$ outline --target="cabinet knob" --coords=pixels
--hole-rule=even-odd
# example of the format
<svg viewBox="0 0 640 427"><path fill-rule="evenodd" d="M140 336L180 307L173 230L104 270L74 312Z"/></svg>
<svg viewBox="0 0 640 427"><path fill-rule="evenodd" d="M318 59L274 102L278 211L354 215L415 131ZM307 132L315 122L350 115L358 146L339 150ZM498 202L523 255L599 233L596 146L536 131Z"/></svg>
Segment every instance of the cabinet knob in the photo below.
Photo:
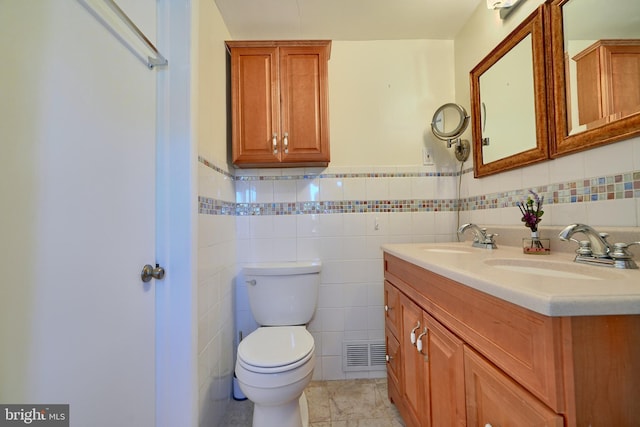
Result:
<svg viewBox="0 0 640 427"><path fill-rule="evenodd" d="M393 358L393 357L387 354L385 357L387 363L389 363Z"/></svg>
<svg viewBox="0 0 640 427"><path fill-rule="evenodd" d="M284 151L286 155L288 152L288 132L286 132L284 134L283 141Z"/></svg>
<svg viewBox="0 0 640 427"><path fill-rule="evenodd" d="M387 312L389 312L392 308L387 305L384 306L384 311Z"/></svg>
<svg viewBox="0 0 640 427"><path fill-rule="evenodd" d="M493 426L489 423L486 423L484 427L491 427Z"/></svg>
<svg viewBox="0 0 640 427"><path fill-rule="evenodd" d="M273 133L272 140L273 150L273 154L277 154L278 153L277 144L277 133Z"/></svg>

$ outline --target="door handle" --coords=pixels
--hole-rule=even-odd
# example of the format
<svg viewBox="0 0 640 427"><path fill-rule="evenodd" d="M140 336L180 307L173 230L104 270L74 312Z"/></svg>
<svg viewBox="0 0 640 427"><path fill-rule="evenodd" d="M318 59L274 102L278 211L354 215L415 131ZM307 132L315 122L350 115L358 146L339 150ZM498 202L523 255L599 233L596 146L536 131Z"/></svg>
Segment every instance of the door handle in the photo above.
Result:
<svg viewBox="0 0 640 427"><path fill-rule="evenodd" d="M155 268L148 264L143 267L141 274L141 278L144 283L149 282L153 278L160 280L164 278L165 272L164 268L160 267L159 264L156 264Z"/></svg>

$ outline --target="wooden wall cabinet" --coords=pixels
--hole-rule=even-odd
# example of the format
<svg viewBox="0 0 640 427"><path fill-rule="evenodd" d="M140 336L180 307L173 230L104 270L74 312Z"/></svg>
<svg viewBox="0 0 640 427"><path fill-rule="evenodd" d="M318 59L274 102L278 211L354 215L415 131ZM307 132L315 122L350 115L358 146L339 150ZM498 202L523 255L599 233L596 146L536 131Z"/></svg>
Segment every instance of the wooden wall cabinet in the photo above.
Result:
<svg viewBox="0 0 640 427"><path fill-rule="evenodd" d="M545 316L476 290L386 253L384 257L385 279L386 328L388 353L394 356L388 370L389 395L409 427L442 426L551 426L555 427L600 426L634 426L640 418L640 407L636 401L640 393L640 315L553 317ZM416 345L411 342L411 331L416 332ZM417 346L421 340L422 352Z"/></svg>
<svg viewBox="0 0 640 427"><path fill-rule="evenodd" d="M599 40L572 58L576 63L579 125L585 125L589 128L602 125L640 111L640 45L640 40L634 39L628 40Z"/></svg>
<svg viewBox="0 0 640 427"><path fill-rule="evenodd" d="M329 144L328 79L328 61L330 57L331 41L316 40L312 41L226 41L231 55L232 162L238 167L268 167L327 166L330 159Z"/></svg>

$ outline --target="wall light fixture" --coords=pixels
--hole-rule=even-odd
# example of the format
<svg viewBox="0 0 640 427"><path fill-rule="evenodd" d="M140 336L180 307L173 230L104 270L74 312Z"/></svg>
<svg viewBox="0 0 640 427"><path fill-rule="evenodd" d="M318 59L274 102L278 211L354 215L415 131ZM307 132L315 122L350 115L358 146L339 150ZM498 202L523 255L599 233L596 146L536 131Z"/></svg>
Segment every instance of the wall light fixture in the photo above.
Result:
<svg viewBox="0 0 640 427"><path fill-rule="evenodd" d="M496 9L500 9L500 18L504 19L520 4L525 0L486 0L487 8L492 10Z"/></svg>

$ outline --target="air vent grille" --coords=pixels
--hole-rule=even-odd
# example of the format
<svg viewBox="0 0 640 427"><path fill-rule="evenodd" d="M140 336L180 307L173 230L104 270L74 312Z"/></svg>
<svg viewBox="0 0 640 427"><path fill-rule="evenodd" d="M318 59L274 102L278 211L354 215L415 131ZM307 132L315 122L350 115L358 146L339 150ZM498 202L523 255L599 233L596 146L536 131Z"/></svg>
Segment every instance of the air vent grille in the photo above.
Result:
<svg viewBox="0 0 640 427"><path fill-rule="evenodd" d="M386 350L384 341L343 341L343 371L369 371L382 370L386 369Z"/></svg>

